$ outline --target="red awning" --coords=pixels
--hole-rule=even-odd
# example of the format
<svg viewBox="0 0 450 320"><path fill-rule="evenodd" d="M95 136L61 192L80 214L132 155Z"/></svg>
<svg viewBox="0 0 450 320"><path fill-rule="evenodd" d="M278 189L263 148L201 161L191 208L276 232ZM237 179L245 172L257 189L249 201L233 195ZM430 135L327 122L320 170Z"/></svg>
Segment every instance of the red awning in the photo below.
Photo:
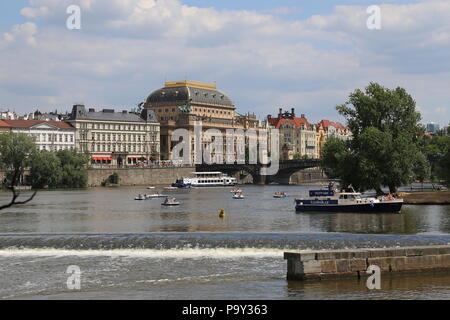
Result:
<svg viewBox="0 0 450 320"><path fill-rule="evenodd" d="M112 158L110 157L92 157L92 160L101 160L99 161L104 160L112 160Z"/></svg>

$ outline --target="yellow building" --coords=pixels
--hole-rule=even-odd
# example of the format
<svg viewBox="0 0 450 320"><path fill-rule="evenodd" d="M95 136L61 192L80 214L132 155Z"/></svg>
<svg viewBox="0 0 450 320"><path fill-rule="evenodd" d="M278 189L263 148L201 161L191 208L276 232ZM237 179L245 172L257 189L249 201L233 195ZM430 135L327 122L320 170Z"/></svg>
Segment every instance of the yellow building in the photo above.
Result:
<svg viewBox="0 0 450 320"><path fill-rule="evenodd" d="M172 159L172 150L175 143L171 141L174 130L179 129L188 129L191 139L191 161L193 162L195 156L193 152L195 143L194 126L196 122L201 121L203 134L207 129L218 129L224 134L227 129L242 129L257 128L259 123L254 114L241 115L236 113L236 107L230 98L224 93L218 90L215 84L210 84L193 81L179 81L175 82L166 82L164 87L152 92L148 97L143 108L152 110L155 114L161 126L161 137L160 141L161 145L161 153L162 159ZM201 144L205 145L204 140Z"/></svg>
<svg viewBox="0 0 450 320"><path fill-rule="evenodd" d="M352 139L352 133L348 127L340 123L336 122L332 122L328 120L321 120L316 126L316 136L317 154L317 158L321 158L322 152L323 152L323 148L328 138L329 137L333 137L344 141Z"/></svg>

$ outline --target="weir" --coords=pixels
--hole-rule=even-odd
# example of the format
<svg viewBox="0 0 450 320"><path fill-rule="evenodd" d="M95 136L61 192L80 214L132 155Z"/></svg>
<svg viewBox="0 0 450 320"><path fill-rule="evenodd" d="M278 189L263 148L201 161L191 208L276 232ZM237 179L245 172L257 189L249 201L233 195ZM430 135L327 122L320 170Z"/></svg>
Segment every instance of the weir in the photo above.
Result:
<svg viewBox="0 0 450 320"><path fill-rule="evenodd" d="M285 252L284 257L287 261L287 280L300 280L298 281L344 278L358 278L371 275L366 272L368 267L374 265L379 267L383 276L393 276L405 274L409 274L443 272L450 272L450 245L438 245L434 246L423 246L392 248L379 248L340 250L313 251L309 250L297 252Z"/></svg>

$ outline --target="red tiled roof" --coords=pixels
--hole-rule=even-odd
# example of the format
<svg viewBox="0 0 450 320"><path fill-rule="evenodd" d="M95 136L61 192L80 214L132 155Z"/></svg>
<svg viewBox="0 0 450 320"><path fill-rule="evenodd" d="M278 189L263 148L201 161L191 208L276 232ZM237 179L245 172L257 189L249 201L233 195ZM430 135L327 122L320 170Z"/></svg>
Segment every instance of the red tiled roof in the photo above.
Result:
<svg viewBox="0 0 450 320"><path fill-rule="evenodd" d="M333 126L334 126L342 130L346 130L350 129L346 126L338 122L332 122L328 120L321 120L319 123L320 126L321 124L325 131L330 125Z"/></svg>
<svg viewBox="0 0 450 320"><path fill-rule="evenodd" d="M10 127L5 121L1 120L0 121L0 127Z"/></svg>
<svg viewBox="0 0 450 320"><path fill-rule="evenodd" d="M3 120L9 127L18 128L29 128L39 124L46 123L57 127L61 129L76 129L70 124L65 122L59 121L54 121L34 120Z"/></svg>
<svg viewBox="0 0 450 320"><path fill-rule="evenodd" d="M278 129L282 126L281 125L287 122L293 124L297 129L301 127L303 125L307 128L311 128L311 125L306 119L302 118L295 118L291 119L287 118L270 118L272 119L268 119L270 125L274 126L277 130Z"/></svg>

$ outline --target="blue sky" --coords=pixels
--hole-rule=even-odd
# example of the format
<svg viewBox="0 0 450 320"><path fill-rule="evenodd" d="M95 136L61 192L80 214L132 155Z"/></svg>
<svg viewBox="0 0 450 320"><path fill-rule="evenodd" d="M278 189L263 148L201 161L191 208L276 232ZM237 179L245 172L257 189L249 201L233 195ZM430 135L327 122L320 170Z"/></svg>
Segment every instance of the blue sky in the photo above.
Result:
<svg viewBox="0 0 450 320"><path fill-rule="evenodd" d="M163 85L164 80L190 79L207 82L216 81L219 88L231 97L240 112L254 112L261 118L282 108L289 109L293 107L313 122L323 119L340 119L334 107L346 101L349 93L374 81L389 87L403 86L415 98L424 122L434 121L442 125L450 123L450 63L448 56L450 49L450 1L444 0L323 0L319 1L301 0L126 0L9 0L0 2L0 110L8 109L23 113L35 110L69 110L73 103L82 102L91 107L131 107ZM82 30L67 30L65 10L69 4L79 4L82 10ZM382 30L369 30L366 26L368 5L380 5Z"/></svg>

